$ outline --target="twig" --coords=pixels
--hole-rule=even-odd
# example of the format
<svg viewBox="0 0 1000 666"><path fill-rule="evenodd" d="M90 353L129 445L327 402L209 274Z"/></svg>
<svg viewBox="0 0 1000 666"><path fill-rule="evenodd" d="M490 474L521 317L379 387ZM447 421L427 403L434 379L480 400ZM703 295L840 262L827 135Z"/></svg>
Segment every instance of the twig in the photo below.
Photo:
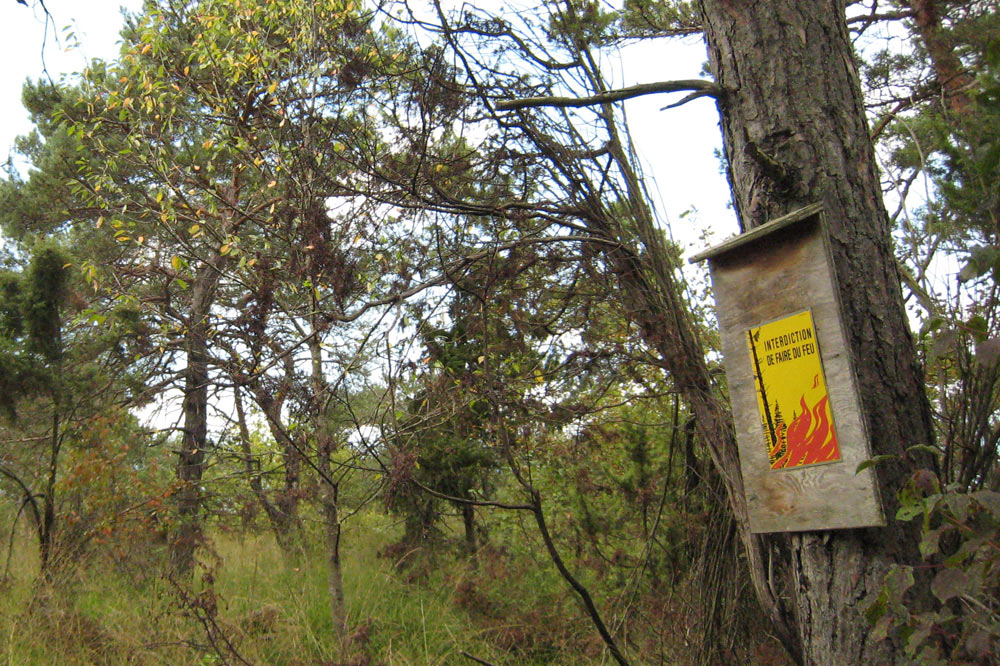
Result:
<svg viewBox="0 0 1000 666"><path fill-rule="evenodd" d="M193 597L185 589L172 575L168 575L166 579L174 588L178 599L202 626L213 652L228 666L230 662L226 657L226 651L243 666L255 666L240 654L215 619L216 610L215 606L216 600L213 589L208 587L208 597Z"/></svg>

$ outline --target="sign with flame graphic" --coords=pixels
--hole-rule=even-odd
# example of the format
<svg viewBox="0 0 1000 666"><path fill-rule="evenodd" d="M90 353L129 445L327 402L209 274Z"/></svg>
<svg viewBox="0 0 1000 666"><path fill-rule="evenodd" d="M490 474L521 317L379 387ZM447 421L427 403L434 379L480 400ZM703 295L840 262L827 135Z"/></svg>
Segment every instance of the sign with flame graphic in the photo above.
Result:
<svg viewBox="0 0 1000 666"><path fill-rule="evenodd" d="M752 229L694 257L692 261L708 259L739 455L739 462L751 532L759 533L812 531L885 525L877 482L871 468L859 469L872 455L841 310L840 296L822 205L814 204Z"/></svg>
<svg viewBox="0 0 1000 666"><path fill-rule="evenodd" d="M807 310L747 330L747 335L763 438L771 469L777 470L837 461L841 458L811 311Z"/></svg>

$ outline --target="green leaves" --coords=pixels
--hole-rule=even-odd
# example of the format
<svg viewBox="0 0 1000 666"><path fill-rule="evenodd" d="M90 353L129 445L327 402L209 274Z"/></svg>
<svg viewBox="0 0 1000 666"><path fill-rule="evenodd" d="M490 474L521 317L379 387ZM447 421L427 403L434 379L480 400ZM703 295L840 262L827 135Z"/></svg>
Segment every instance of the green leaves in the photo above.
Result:
<svg viewBox="0 0 1000 666"><path fill-rule="evenodd" d="M1000 547L996 544L1000 529L1000 492L978 491L972 493L940 492L922 496L909 492L900 494L901 505L896 518L901 520L922 519L921 554L927 562L924 566L934 570L929 589L940 605L937 609L915 611L907 594L914 584L913 567L894 566L885 577L883 588L867 603L865 615L877 636L886 637L896 631L905 642L906 651L917 663L928 664L943 663L944 647L941 637L950 637L954 642L950 655L950 659L978 659L992 650L1000 636L1000 626L995 622L994 607L996 595L1000 590ZM952 613L955 600L961 600L962 614Z"/></svg>
<svg viewBox="0 0 1000 666"><path fill-rule="evenodd" d="M1000 251L997 247L979 246L973 246L969 251L967 262L958 275L959 281L966 282L979 278L988 273L993 274L995 280L1000 268Z"/></svg>
<svg viewBox="0 0 1000 666"><path fill-rule="evenodd" d="M31 261L24 283L24 312L25 330L30 347L38 351L48 360L52 361L58 359L62 353L61 327L62 329L61 312L63 304L66 299L68 281L67 272L68 256L54 246L43 246L37 250Z"/></svg>
<svg viewBox="0 0 1000 666"><path fill-rule="evenodd" d="M892 455L876 455L859 463L855 472L857 474L874 465L887 462L898 458L898 456Z"/></svg>
<svg viewBox="0 0 1000 666"><path fill-rule="evenodd" d="M970 579L967 573L959 569L947 568L937 573L931 584L931 590L941 603L945 603L951 599L962 595L970 590Z"/></svg>
<svg viewBox="0 0 1000 666"><path fill-rule="evenodd" d="M22 284L20 276L13 272L5 271L0 274L0 337L5 337L9 339L13 339L21 336L24 327Z"/></svg>

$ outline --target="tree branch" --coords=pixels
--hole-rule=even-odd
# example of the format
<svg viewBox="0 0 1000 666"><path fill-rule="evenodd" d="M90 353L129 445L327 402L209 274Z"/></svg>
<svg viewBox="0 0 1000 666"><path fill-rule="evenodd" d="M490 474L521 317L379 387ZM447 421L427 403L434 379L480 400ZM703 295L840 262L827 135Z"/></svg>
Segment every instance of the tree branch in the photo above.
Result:
<svg viewBox="0 0 1000 666"><path fill-rule="evenodd" d="M514 100L501 100L496 103L497 110L517 110L527 108L543 107L574 108L608 103L651 94L691 91L701 96L711 96L719 99L723 94L723 89L713 82L699 79L647 83L609 91L586 97L533 97Z"/></svg>
<svg viewBox="0 0 1000 666"><path fill-rule="evenodd" d="M463 650L461 653L462 656L469 660L481 665L488 666L494 666L492 663L479 658Z"/></svg>
<svg viewBox="0 0 1000 666"><path fill-rule="evenodd" d="M532 511L542 539L552 561L565 581L569 584L581 599L588 613L612 656L620 666L629 666L629 663L617 645L602 619L598 610L588 590L572 574L566 566L556 547L548 530L544 516L540 494L534 487L530 488L532 500Z"/></svg>
<svg viewBox="0 0 1000 666"><path fill-rule="evenodd" d="M433 489L421 483L415 479L412 478L408 480L417 487L432 496L452 502L457 504L484 507L490 507L510 510L535 511L535 506L530 504L513 504L505 503L489 500L479 500L462 498L450 495Z"/></svg>

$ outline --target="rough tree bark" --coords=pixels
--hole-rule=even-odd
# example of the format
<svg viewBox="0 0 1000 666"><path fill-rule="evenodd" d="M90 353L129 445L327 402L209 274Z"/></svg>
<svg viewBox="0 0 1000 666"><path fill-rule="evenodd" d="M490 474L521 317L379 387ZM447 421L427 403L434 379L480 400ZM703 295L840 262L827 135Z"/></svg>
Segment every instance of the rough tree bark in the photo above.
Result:
<svg viewBox="0 0 1000 666"><path fill-rule="evenodd" d="M904 659L899 645L874 641L860 614L859 603L879 587L889 565L896 561L919 561L914 530L895 521L896 492L920 460L906 453L907 447L933 443L931 416L903 306L887 215L884 208L842 1L838 0L777 0L767 3L726 0L702 0L702 13L712 72L724 92L719 102L725 150L735 205L744 231L809 203L821 202L826 212L850 349L856 365L865 419L874 454L898 455L894 463L877 466L878 480L889 523L888 528L801 534L790 537L795 610L805 664L863 663L896 664Z"/></svg>
<svg viewBox="0 0 1000 666"><path fill-rule="evenodd" d="M346 615L340 549L342 530L339 513L339 483L334 475L331 458L337 447L331 432L327 414L329 391L324 372L323 355L319 339L323 325L315 315L312 321L312 334L308 343L311 361L311 383L315 440L317 463L316 468L320 476L320 502L323 514L324 530L328 570L328 587L330 611L334 629L341 638L346 632ZM313 302L313 312L317 312L317 304Z"/></svg>
<svg viewBox="0 0 1000 666"><path fill-rule="evenodd" d="M201 481L204 469L205 451L207 444L207 418L209 375L208 331L210 311L217 282L217 267L206 263L198 269L192 288L192 301L186 335L187 357L184 374L185 386L182 406L183 422L183 433L177 468L178 490L176 495L178 518L178 525L171 546L171 570L181 580L193 572L195 551L201 536L200 514L201 502Z"/></svg>

